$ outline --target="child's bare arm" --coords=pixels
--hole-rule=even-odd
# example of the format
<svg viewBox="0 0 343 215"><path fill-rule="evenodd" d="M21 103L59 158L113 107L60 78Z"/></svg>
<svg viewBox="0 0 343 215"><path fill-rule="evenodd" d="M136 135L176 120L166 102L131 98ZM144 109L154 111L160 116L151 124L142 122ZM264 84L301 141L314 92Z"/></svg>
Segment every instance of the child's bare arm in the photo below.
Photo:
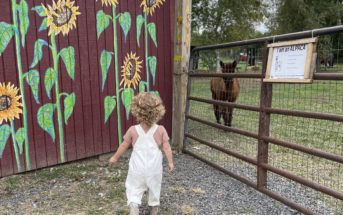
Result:
<svg viewBox="0 0 343 215"><path fill-rule="evenodd" d="M168 168L169 172L172 172L174 169L173 157L171 148L169 142L165 142L164 144L163 142L163 150L165 154L168 164Z"/></svg>
<svg viewBox="0 0 343 215"><path fill-rule="evenodd" d="M116 163L120 158L127 150L130 146L130 143L129 143L124 140L122 144L119 147L116 153L111 157L109 161L109 165L110 167L116 164Z"/></svg>

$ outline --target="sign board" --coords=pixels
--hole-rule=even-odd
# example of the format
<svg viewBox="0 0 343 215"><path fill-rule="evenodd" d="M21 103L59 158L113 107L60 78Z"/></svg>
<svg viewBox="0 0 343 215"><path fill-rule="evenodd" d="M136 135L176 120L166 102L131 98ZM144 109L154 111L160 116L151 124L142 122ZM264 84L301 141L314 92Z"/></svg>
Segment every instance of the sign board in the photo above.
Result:
<svg viewBox="0 0 343 215"><path fill-rule="evenodd" d="M266 75L264 82L269 82L308 83L312 83L312 78L315 67L316 55L316 46L317 38L309 38L311 39L306 39L291 41L268 44L269 52Z"/></svg>

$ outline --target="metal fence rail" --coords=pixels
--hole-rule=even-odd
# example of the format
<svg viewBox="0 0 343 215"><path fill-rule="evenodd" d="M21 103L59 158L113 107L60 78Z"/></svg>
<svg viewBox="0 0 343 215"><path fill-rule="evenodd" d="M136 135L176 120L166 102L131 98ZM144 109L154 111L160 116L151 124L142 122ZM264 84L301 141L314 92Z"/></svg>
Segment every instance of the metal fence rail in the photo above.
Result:
<svg viewBox="0 0 343 215"><path fill-rule="evenodd" d="M265 76L268 53L266 46L268 43L316 36L329 37L343 32L343 26L333 27L230 43L196 48L192 51L190 63L186 112L184 152L189 154L201 160L269 196L305 214L323 214L328 213L341 214L343 210L343 137L343 66L337 65L334 69L340 70L334 72L329 70L322 73L319 61L316 72L313 77L314 81L313 85L281 83L283 84L267 83L262 81ZM251 47L257 47L261 54L257 70L248 68L244 63L239 65L246 71L226 74L212 72L205 68L198 68L202 61L200 54L215 50L220 50L232 53L231 49L242 50ZM210 82L212 78L234 78L239 79L241 87L240 94L236 102L211 99ZM212 105L233 109L233 125L229 127L215 122ZM305 193L310 193L315 202L324 202L324 206L308 205L295 199ZM291 187L294 196L290 196L290 192L284 191ZM343 50L343 46L334 49L338 53Z"/></svg>

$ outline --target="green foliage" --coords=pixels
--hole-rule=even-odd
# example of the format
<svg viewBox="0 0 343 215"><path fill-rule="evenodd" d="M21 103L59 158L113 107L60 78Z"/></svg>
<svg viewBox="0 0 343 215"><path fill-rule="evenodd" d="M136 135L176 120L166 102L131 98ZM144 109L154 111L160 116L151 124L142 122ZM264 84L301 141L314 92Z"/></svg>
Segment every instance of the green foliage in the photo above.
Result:
<svg viewBox="0 0 343 215"><path fill-rule="evenodd" d="M128 120L129 116L129 115L131 108L132 99L134 95L134 90L131 88L125 88L122 92L121 96L123 105L124 105L126 112L126 116Z"/></svg>
<svg viewBox="0 0 343 215"><path fill-rule="evenodd" d="M97 17L96 15L97 23L97 37L99 38L102 32L109 26L110 22L110 20L109 16L105 14L103 10L101 10L97 12Z"/></svg>
<svg viewBox="0 0 343 215"><path fill-rule="evenodd" d="M152 56L148 57L149 70L153 78L153 84L155 84L156 69L157 63L157 58L155 56Z"/></svg>
<svg viewBox="0 0 343 215"><path fill-rule="evenodd" d="M156 27L155 23L149 23L147 26L149 34L155 45L157 48L157 44L156 31Z"/></svg>
<svg viewBox="0 0 343 215"><path fill-rule="evenodd" d="M26 0L21 0L19 4L18 6L17 4L17 10L19 14L20 28L21 37L22 47L26 46L25 45L25 38L29 27L30 21L28 13L29 9Z"/></svg>
<svg viewBox="0 0 343 215"><path fill-rule="evenodd" d="M100 61L101 68L102 74L102 92L104 89L105 84L107 77L108 71L112 61L112 58L113 52L108 52L110 51L103 50L101 54Z"/></svg>
<svg viewBox="0 0 343 215"><path fill-rule="evenodd" d="M39 72L36 70L30 70L29 72L25 74L27 83L28 83L31 88L34 98L37 104L39 104L39 94L38 96L39 86L40 79Z"/></svg>
<svg viewBox="0 0 343 215"><path fill-rule="evenodd" d="M51 90L55 83L57 79L57 75L54 69L52 68L48 68L45 73L44 83L46 91L47 94L50 99L51 99Z"/></svg>
<svg viewBox="0 0 343 215"><path fill-rule="evenodd" d="M67 124L68 119L69 119L73 112L75 104L76 97L75 93L73 93L69 94L69 95L65 97L64 102L64 116L65 124Z"/></svg>
<svg viewBox="0 0 343 215"><path fill-rule="evenodd" d="M263 0L240 1L232 0L219 0L215 1L209 0L192 0L192 44L197 46L200 45L206 45L248 39L255 36L255 24L262 21L266 14L266 6Z"/></svg>
<svg viewBox="0 0 343 215"><path fill-rule="evenodd" d="M71 46L67 47L69 48L64 48L60 51L59 55L60 55L66 67L67 72L71 79L74 80L75 68L75 52L73 47Z"/></svg>
<svg viewBox="0 0 343 215"><path fill-rule="evenodd" d="M307 30L324 27L337 25L341 23L341 19L343 15L343 8L342 1L332 0L327 1L317 0L308 0L304 1L292 0L276 0L272 6L272 7L276 8L276 12L272 14L269 20L268 26L270 29L272 34L282 34L287 33Z"/></svg>
<svg viewBox="0 0 343 215"><path fill-rule="evenodd" d="M104 100L105 114L105 123L106 123L113 111L116 106L116 99L111 96L106 96Z"/></svg>
<svg viewBox="0 0 343 215"><path fill-rule="evenodd" d="M22 154L23 152L23 144L25 140L25 136L26 132L24 128L19 128L16 133L15 136L16 142L19 148L19 153Z"/></svg>
<svg viewBox="0 0 343 215"><path fill-rule="evenodd" d="M30 67L31 68L35 67L42 58L43 56L43 52L42 47L45 46L43 45L48 46L48 44L45 40L41 39L39 39L35 42L34 51L34 57L32 63Z"/></svg>
<svg viewBox="0 0 343 215"><path fill-rule="evenodd" d="M9 125L5 124L4 125L0 125L0 159L2 158L2 154L4 150L6 144L11 132L10 133L10 129Z"/></svg>
<svg viewBox="0 0 343 215"><path fill-rule="evenodd" d="M131 17L129 12L123 12L125 13L121 13L119 17L119 23L124 33L125 39L126 42L127 35L131 27Z"/></svg>
<svg viewBox="0 0 343 215"><path fill-rule="evenodd" d="M54 143L55 139L55 134L53 118L54 111L56 107L55 108L55 104L48 103L39 108L37 115L38 123L43 130L47 132L51 137Z"/></svg>
<svg viewBox="0 0 343 215"><path fill-rule="evenodd" d="M13 26L9 24L4 22L0 22L0 56L4 51L11 40L14 34Z"/></svg>
<svg viewBox="0 0 343 215"><path fill-rule="evenodd" d="M136 23L137 43L139 47L140 45L140 38L142 26L144 23L144 19L142 15L138 15L136 19Z"/></svg>
<svg viewBox="0 0 343 215"><path fill-rule="evenodd" d="M271 14L267 24L271 34L282 34L307 30L315 29L332 26L339 25L341 24L343 15L343 6L342 1L332 0L327 1L315 0L297 1L299 0L275 0L271 6L271 7L276 8L275 12ZM337 45L343 43L343 38L338 34L327 36L322 36L319 38L318 49L318 59L327 59L330 55L334 55L332 49L335 48L341 49ZM338 59L342 56L334 56ZM341 53L336 53L337 55L341 55Z"/></svg>

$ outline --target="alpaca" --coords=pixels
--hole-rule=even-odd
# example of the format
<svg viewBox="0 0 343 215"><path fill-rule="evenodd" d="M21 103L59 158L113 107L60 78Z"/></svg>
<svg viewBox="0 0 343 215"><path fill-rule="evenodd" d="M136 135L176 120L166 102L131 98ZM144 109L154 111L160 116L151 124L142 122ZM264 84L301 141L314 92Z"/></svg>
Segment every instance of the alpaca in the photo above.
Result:
<svg viewBox="0 0 343 215"><path fill-rule="evenodd" d="M214 100L218 100L232 102L236 101L240 91L240 87L239 80L236 78L225 77L221 78L222 77L218 77L211 80L211 87L212 97ZM217 105L213 105L214 109L214 113L218 124L220 124L221 115L223 115L224 123L226 126L231 127L232 121L232 117L233 109L232 107L228 107ZM234 73L237 65L236 61L231 62L233 63L225 64L220 60L220 65L222 69L222 73Z"/></svg>

